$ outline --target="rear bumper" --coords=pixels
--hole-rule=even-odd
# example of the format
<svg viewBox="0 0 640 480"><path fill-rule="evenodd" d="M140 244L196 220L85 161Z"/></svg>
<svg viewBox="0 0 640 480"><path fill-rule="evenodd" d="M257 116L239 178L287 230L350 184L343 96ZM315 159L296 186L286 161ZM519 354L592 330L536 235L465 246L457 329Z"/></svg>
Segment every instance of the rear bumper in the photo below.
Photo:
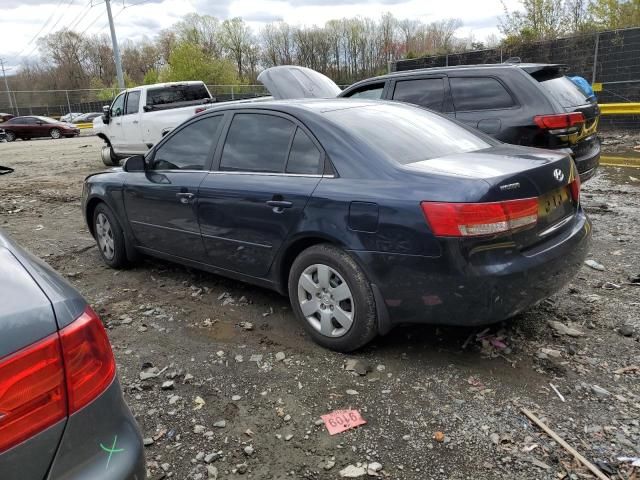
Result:
<svg viewBox="0 0 640 480"><path fill-rule="evenodd" d="M578 144L571 148L573 157L577 167L582 182L586 181L592 177L596 173L599 162L601 151L600 139L595 134L580 141Z"/></svg>
<svg viewBox="0 0 640 480"><path fill-rule="evenodd" d="M552 238L531 249L522 251L504 244L475 253L464 252L458 240L443 242L443 254L437 258L369 252L351 251L368 274L370 281L378 286L388 312L391 323L420 323L470 326L494 323L513 316L555 293L571 280L581 266L588 251L591 235L591 224L581 209L571 222Z"/></svg>

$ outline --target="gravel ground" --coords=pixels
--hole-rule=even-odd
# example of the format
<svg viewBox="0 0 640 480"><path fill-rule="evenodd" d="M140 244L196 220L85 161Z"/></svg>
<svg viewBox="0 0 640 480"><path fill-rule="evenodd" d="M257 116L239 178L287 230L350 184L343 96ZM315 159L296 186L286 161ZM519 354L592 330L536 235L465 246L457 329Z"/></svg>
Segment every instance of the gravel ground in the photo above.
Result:
<svg viewBox="0 0 640 480"><path fill-rule="evenodd" d="M348 474L367 476L366 472L391 479L577 479L594 477L521 413L522 406L531 410L578 451L613 478L634 479L640 472L616 457L640 457L640 285L630 280L640 274L640 169L606 168L584 187L583 201L595 225L591 259L605 268L601 271L585 265L573 282L557 295L511 321L488 330L415 326L398 328L354 355L343 355L321 349L311 342L293 317L287 300L275 293L161 261L146 259L128 270L114 271L104 266L79 212L82 178L102 168L98 154L101 143L95 136L71 139L0 143L0 164L16 168L14 173L0 177L0 225L24 246L51 264L82 292L103 318L112 341L124 393L145 437L149 478L219 479L336 479ZM358 409L368 424L330 437L319 415L347 408ZM548 322L558 322L576 331L560 333Z"/></svg>

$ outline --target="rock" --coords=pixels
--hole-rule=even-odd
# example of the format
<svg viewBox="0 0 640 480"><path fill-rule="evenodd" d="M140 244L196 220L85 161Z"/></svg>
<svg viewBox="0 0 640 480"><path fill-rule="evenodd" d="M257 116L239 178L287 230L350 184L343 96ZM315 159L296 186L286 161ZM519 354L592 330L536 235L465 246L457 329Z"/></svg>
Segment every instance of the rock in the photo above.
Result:
<svg viewBox="0 0 640 480"><path fill-rule="evenodd" d="M605 269L605 267L601 264L591 259L589 259L584 262L584 263L591 268L595 270L602 271L606 270Z"/></svg>
<svg viewBox="0 0 640 480"><path fill-rule="evenodd" d="M174 389L174 382L173 380L169 380L162 383L161 388L164 390L170 390Z"/></svg>
<svg viewBox="0 0 640 480"><path fill-rule="evenodd" d="M162 470L166 472L169 471L170 467L170 464L168 463L162 463L160 466Z"/></svg>
<svg viewBox="0 0 640 480"><path fill-rule="evenodd" d="M340 477L345 478L356 478L361 477L367 474L367 469L363 466L350 465L343 469L339 473Z"/></svg>
<svg viewBox="0 0 640 480"><path fill-rule="evenodd" d="M236 466L237 472L240 474L244 474L247 472L248 468L248 464L245 462L246 463L238 464Z"/></svg>
<svg viewBox="0 0 640 480"><path fill-rule="evenodd" d="M323 466L324 470L330 470L335 466L336 462L332 460L327 460L324 464Z"/></svg>
<svg viewBox="0 0 640 480"><path fill-rule="evenodd" d="M358 391L351 389L349 389L344 392L348 395L358 395Z"/></svg>
<svg viewBox="0 0 640 480"><path fill-rule="evenodd" d="M154 442L153 438L149 437L145 437L147 438L143 438L143 444L145 447L150 446L154 444Z"/></svg>
<svg viewBox="0 0 640 480"><path fill-rule="evenodd" d="M290 414L286 414L283 418L283 419L285 422L289 422L291 420L291 416Z"/></svg>
<svg viewBox="0 0 640 480"><path fill-rule="evenodd" d="M384 372L386 370L386 366L382 364L378 364L380 365L377 365L376 370L379 372Z"/></svg>
<svg viewBox="0 0 640 480"><path fill-rule="evenodd" d="M254 327L253 323L249 322L240 322L240 327L245 330L250 331L254 329Z"/></svg>
<svg viewBox="0 0 640 480"><path fill-rule="evenodd" d="M232 401L237 401L241 400L242 397L239 395L234 395L231 397Z"/></svg>
<svg viewBox="0 0 640 480"><path fill-rule="evenodd" d="M626 324L619 327L618 332L622 335L626 337L632 337L634 334L634 329L632 325Z"/></svg>
<svg viewBox="0 0 640 480"><path fill-rule="evenodd" d="M278 361L283 361L286 357L285 353L283 352L277 352L275 356L275 359Z"/></svg>
<svg viewBox="0 0 640 480"><path fill-rule="evenodd" d="M499 434L495 433L492 433L490 436L491 441L496 445L498 445L500 442L500 438Z"/></svg>
<svg viewBox="0 0 640 480"><path fill-rule="evenodd" d="M226 420L219 420L214 423L213 426L217 428L225 428L226 426Z"/></svg>
<svg viewBox="0 0 640 480"><path fill-rule="evenodd" d="M369 363L359 359L348 359L344 367L346 371L353 371L359 375L363 376L372 370L371 366Z"/></svg>
<svg viewBox="0 0 640 480"><path fill-rule="evenodd" d="M538 353L539 358L546 358L550 357L555 358L561 358L561 352L558 350L546 348L541 348Z"/></svg>
<svg viewBox="0 0 640 480"><path fill-rule="evenodd" d="M379 472L382 470L383 466L378 462L372 462L367 465L367 474L370 476L379 476Z"/></svg>
<svg viewBox="0 0 640 480"><path fill-rule="evenodd" d="M610 392L605 389L594 384L591 387L592 392L597 396L602 397L610 396L611 394Z"/></svg>
<svg viewBox="0 0 640 480"><path fill-rule="evenodd" d="M130 317L126 317L122 319L120 323L123 325L127 325L132 323L132 318Z"/></svg>
<svg viewBox="0 0 640 480"><path fill-rule="evenodd" d="M202 461L204 459L205 453L201 451L199 452L198 452L195 458L196 461Z"/></svg>
<svg viewBox="0 0 640 480"><path fill-rule="evenodd" d="M194 376L188 373L184 375L183 383L186 383L194 378Z"/></svg>
<svg viewBox="0 0 640 480"><path fill-rule="evenodd" d="M404 435L402 438L402 440L407 441L409 441L411 438L411 436L407 434L408 435Z"/></svg>
<svg viewBox="0 0 640 480"><path fill-rule="evenodd" d="M173 396L169 397L169 404L172 405L176 404L181 398L180 396L176 395L171 395Z"/></svg>
<svg viewBox="0 0 640 480"><path fill-rule="evenodd" d="M213 480L217 480L218 476L218 470L215 466L209 465L207 467L207 472L208 478L212 479Z"/></svg>
<svg viewBox="0 0 640 480"><path fill-rule="evenodd" d="M286 441L290 441L293 437L293 435L291 434L287 434L286 436L285 434L284 440Z"/></svg>
<svg viewBox="0 0 640 480"><path fill-rule="evenodd" d="M556 321L549 320L548 323L556 332L560 334L575 337L584 336L583 332L572 327L570 327L560 322Z"/></svg>
<svg viewBox="0 0 640 480"><path fill-rule="evenodd" d="M205 426L201 425L195 425L193 428L193 432L197 434L201 434L205 432L206 429Z"/></svg>
<svg viewBox="0 0 640 480"><path fill-rule="evenodd" d="M145 380L157 377L159 373L159 371L157 367L152 367L144 370L140 372L139 376L140 380Z"/></svg>
<svg viewBox="0 0 640 480"><path fill-rule="evenodd" d="M444 432L438 431L434 433L433 438L438 442L444 442L445 438Z"/></svg>
<svg viewBox="0 0 640 480"><path fill-rule="evenodd" d="M217 459L219 455L218 454L217 452L207 454L204 458L204 462L208 464L212 462Z"/></svg>
<svg viewBox="0 0 640 480"><path fill-rule="evenodd" d="M236 355L235 357L235 361L239 363L242 363L243 361L243 356L241 355Z"/></svg>
<svg viewBox="0 0 640 480"><path fill-rule="evenodd" d="M251 354L250 361L253 362L261 362L263 358L263 355L259 354L253 354L252 356Z"/></svg>
<svg viewBox="0 0 640 480"><path fill-rule="evenodd" d="M244 452L247 456L251 456L254 452L254 447L253 447L250 445L247 446L243 448Z"/></svg>

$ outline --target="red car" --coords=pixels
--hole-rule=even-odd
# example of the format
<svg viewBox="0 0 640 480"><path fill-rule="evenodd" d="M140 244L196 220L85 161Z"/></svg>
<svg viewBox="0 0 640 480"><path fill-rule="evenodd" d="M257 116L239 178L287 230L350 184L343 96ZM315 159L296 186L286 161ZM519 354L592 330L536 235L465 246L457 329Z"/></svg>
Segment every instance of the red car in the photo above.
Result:
<svg viewBox="0 0 640 480"><path fill-rule="evenodd" d="M12 118L1 124L6 133L6 140L10 142L18 138L25 140L38 137L49 137L56 139L63 137L71 137L80 135L80 129L72 124L61 122L51 118L40 116L23 116Z"/></svg>

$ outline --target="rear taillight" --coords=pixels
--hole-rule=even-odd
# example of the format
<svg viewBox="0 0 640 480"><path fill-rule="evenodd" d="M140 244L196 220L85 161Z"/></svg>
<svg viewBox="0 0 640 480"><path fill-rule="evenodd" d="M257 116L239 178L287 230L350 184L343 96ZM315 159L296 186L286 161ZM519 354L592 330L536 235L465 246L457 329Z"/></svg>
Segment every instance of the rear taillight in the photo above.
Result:
<svg viewBox="0 0 640 480"><path fill-rule="evenodd" d="M70 414L80 409L100 394L111 384L116 371L115 362L109 341L101 321L97 315L91 308L87 307L81 316L71 324L60 331L60 339L64 358Z"/></svg>
<svg viewBox="0 0 640 480"><path fill-rule="evenodd" d="M16 445L67 416L67 400L66 395L63 362L57 333L40 340L36 343L0 360L0 453Z"/></svg>
<svg viewBox="0 0 640 480"><path fill-rule="evenodd" d="M538 198L529 198L501 202L479 203L457 203L421 202L421 208L431 229L436 236L449 237L463 237L489 235L501 233L536 224L538 217Z"/></svg>
<svg viewBox="0 0 640 480"><path fill-rule="evenodd" d="M572 198L576 204L579 203L581 186L581 182L580 178L578 174L576 174L574 179L569 185L569 187Z"/></svg>
<svg viewBox="0 0 640 480"><path fill-rule="evenodd" d="M20 443L78 410L101 394L111 383L115 374L115 362L106 333L98 315L88 306L79 318L60 331L0 360L0 453Z"/></svg>
<svg viewBox="0 0 640 480"><path fill-rule="evenodd" d="M579 125L585 122L585 118L582 112L573 112L571 113L563 114L539 115L534 117L534 121L541 129L565 129Z"/></svg>

